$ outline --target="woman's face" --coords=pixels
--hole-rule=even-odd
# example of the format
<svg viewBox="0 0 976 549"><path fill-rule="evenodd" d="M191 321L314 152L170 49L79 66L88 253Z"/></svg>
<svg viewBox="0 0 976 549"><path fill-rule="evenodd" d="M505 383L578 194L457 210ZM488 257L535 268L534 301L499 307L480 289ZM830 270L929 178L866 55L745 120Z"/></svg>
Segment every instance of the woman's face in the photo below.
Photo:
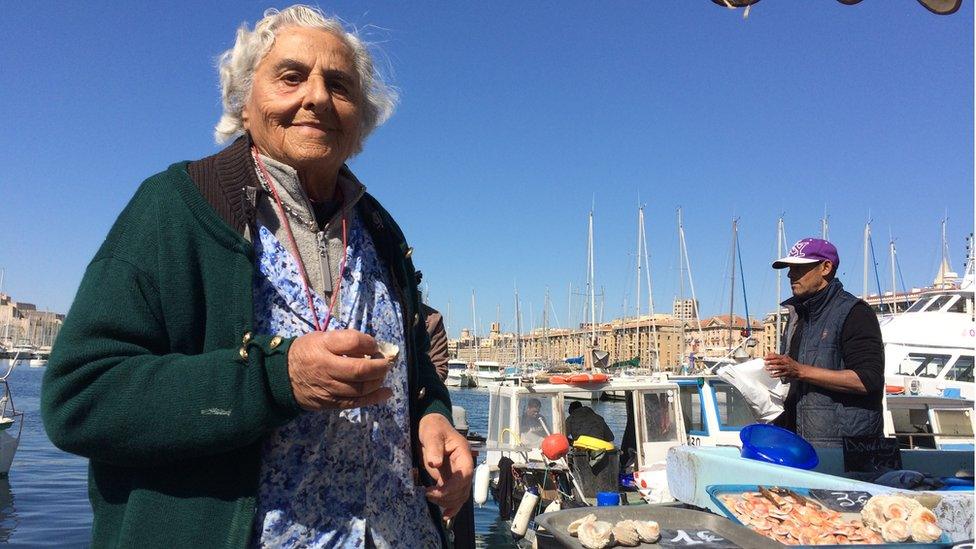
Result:
<svg viewBox="0 0 976 549"><path fill-rule="evenodd" d="M243 122L260 152L293 167L305 178L314 182L319 178L334 178L340 167L355 151L360 139L360 85L350 51L340 38L326 31L302 27L288 27L278 30L273 47L256 67L251 94L243 110Z"/></svg>

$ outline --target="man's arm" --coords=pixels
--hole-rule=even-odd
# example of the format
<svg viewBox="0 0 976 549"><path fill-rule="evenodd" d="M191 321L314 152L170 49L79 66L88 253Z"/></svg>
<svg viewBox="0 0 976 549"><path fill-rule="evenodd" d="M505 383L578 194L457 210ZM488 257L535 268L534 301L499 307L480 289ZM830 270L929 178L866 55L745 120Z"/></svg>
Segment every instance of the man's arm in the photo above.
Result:
<svg viewBox="0 0 976 549"><path fill-rule="evenodd" d="M845 367L841 370L830 370L811 365L801 364L786 355L768 354L765 360L767 369L772 377L805 382L839 392L858 394L874 393L882 389L884 370L883 346L878 322L870 308L866 304L860 303L851 310L843 326L841 336L841 344Z"/></svg>
<svg viewBox="0 0 976 549"><path fill-rule="evenodd" d="M430 340L430 347L428 354L441 380L444 381L448 376L448 363L449 359L448 346L448 341L442 315L434 309L422 303L421 307L425 314L426 318L426 325Z"/></svg>

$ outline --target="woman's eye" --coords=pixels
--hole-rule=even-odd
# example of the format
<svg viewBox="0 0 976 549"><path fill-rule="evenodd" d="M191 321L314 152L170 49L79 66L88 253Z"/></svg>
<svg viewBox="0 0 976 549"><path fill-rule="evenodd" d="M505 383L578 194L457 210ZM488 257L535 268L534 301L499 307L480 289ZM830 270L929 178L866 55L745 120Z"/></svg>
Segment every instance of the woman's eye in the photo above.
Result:
<svg viewBox="0 0 976 549"><path fill-rule="evenodd" d="M345 93L348 91L348 87L344 83L340 81L333 81L329 83L330 89L339 93Z"/></svg>
<svg viewBox="0 0 976 549"><path fill-rule="evenodd" d="M297 84L301 82L302 78L298 73L287 73L281 77L283 81L289 84Z"/></svg>

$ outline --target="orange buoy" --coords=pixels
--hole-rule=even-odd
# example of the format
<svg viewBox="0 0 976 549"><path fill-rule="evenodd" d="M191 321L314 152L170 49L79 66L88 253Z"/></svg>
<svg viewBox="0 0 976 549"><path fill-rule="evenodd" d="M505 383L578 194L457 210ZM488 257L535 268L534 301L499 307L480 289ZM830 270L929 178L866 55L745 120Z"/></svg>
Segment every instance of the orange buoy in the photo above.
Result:
<svg viewBox="0 0 976 549"><path fill-rule="evenodd" d="M569 378L565 376L562 376L558 375L556 376L552 376L549 381L552 384L565 384L569 383Z"/></svg>
<svg viewBox="0 0 976 549"><path fill-rule="evenodd" d="M904 386L896 385L885 385L885 393L888 394L896 395L900 394L904 394L905 390Z"/></svg>
<svg viewBox="0 0 976 549"><path fill-rule="evenodd" d="M569 377L568 383L573 384L602 383L607 382L610 378L605 374L597 373L595 374L577 374Z"/></svg>
<svg viewBox="0 0 976 549"><path fill-rule="evenodd" d="M555 433L544 438L541 444L541 451L549 460L558 460L567 454L569 450L569 443L568 438L564 435L559 433Z"/></svg>

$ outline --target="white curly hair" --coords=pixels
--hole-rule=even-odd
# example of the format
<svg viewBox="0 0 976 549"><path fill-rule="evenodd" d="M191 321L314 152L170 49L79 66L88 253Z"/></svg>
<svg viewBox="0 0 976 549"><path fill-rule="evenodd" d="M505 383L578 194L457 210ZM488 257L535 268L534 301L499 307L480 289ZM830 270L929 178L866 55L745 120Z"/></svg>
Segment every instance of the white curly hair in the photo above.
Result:
<svg viewBox="0 0 976 549"><path fill-rule="evenodd" d="M361 125L360 140L356 149L357 153L370 132L382 124L393 114L398 98L396 91L387 85L375 68L372 57L365 42L354 33L346 30L339 19L326 16L320 9L304 5L294 5L280 11L273 8L266 10L262 19L256 23L253 30L249 30L245 22L238 30L234 46L218 57L223 112L215 128L215 138L218 143L224 143L244 132L242 112L251 92L255 70L260 62L273 46L276 34L281 28L297 26L322 29L340 38L350 49L358 76L364 103L361 107Z"/></svg>

